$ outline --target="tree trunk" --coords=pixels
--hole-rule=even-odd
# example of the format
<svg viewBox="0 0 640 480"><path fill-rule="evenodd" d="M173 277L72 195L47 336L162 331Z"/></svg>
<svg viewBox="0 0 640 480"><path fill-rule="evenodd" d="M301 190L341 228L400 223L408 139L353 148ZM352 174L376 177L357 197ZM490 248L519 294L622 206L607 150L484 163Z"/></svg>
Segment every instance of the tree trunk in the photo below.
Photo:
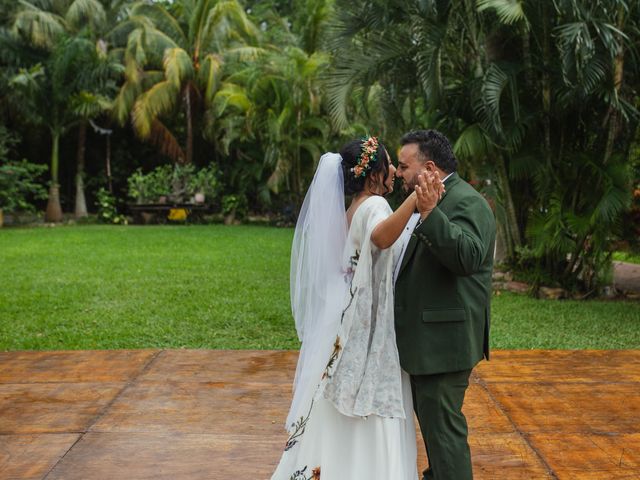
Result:
<svg viewBox="0 0 640 480"><path fill-rule="evenodd" d="M296 128L297 132L296 139L297 137L297 142L294 155L295 192L297 197L298 202L300 202L302 198L302 180L300 152L300 146L301 138L300 134L301 124L301 120L302 114L301 109L298 109L297 116L297 123Z"/></svg>
<svg viewBox="0 0 640 480"><path fill-rule="evenodd" d="M59 159L59 149L60 131L52 131L52 138L51 169L51 182L46 212L45 215L45 221L50 222L58 222L62 221L62 212L59 195L58 173Z"/></svg>
<svg viewBox="0 0 640 480"><path fill-rule="evenodd" d="M614 143L619 127L619 112L610 106L609 111L609 125L603 163L607 164L613 152ZM623 40L620 35L616 35L619 44L619 48L614 61L614 70L613 75L615 94L617 98L620 94L620 90L622 85L623 77L624 57ZM624 15L625 11L621 5L618 10L618 17L617 28L622 31L625 19Z"/></svg>
<svg viewBox="0 0 640 480"><path fill-rule="evenodd" d="M186 157L186 164L191 164L193 159L193 128L192 109L190 91L190 86L191 85L187 84L185 91L186 114L187 120L187 134Z"/></svg>
<svg viewBox="0 0 640 480"><path fill-rule="evenodd" d="M494 263L499 264L506 262L509 258L507 237L503 222L497 222L496 240L494 254Z"/></svg>
<svg viewBox="0 0 640 480"><path fill-rule="evenodd" d="M502 192L502 201L505 211L505 215L502 224L498 229L498 235L503 237L498 241L504 243L498 247L505 252L504 253L508 259L512 259L515 255L516 247L521 246L521 241L520 232L518 226L516 213L504 160L503 156L497 156L496 163L499 185Z"/></svg>
<svg viewBox="0 0 640 480"><path fill-rule="evenodd" d="M87 124L84 121L80 123L78 134L77 157L76 189L75 210L75 218L78 219L88 216L83 182L85 169L86 132L87 128Z"/></svg>
<svg viewBox="0 0 640 480"><path fill-rule="evenodd" d="M549 24L549 15L547 2L542 2L543 42L543 62L542 85L543 116L544 134L544 153L547 166L551 169L551 83L550 76L551 54Z"/></svg>
<svg viewBox="0 0 640 480"><path fill-rule="evenodd" d="M110 139L111 133L106 134L106 169L108 185L109 193L113 194L112 180L111 169L111 144Z"/></svg>
<svg viewBox="0 0 640 480"><path fill-rule="evenodd" d="M475 0L465 0L465 8L467 16L467 20L469 31L469 38L473 49L474 65L474 78L482 78L484 74L480 44L480 35L478 34L477 15L477 10L475 4Z"/></svg>

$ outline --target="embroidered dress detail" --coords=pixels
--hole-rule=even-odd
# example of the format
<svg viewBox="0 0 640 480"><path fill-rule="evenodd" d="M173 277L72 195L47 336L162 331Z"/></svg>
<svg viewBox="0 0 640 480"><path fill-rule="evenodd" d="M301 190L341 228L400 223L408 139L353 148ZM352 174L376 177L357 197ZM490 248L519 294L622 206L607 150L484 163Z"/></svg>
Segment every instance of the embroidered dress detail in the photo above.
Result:
<svg viewBox="0 0 640 480"><path fill-rule="evenodd" d="M311 480L320 478L320 465L323 480L417 480L415 429L409 376L400 368L395 339L393 309L393 271L403 249L400 243L381 251L370 240L374 227L392 213L389 204L381 197L372 197L363 202L353 216L343 256L344 280L349 287L339 312L340 322L335 332L325 332L333 338L332 350L327 352L325 368L319 377L314 397L308 412L290 426L285 451L271 480Z"/></svg>

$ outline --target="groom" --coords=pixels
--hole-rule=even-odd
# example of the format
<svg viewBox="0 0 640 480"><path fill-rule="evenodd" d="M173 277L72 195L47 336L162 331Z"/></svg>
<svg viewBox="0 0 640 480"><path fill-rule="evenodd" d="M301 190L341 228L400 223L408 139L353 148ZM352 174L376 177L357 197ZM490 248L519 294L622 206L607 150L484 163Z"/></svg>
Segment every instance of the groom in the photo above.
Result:
<svg viewBox="0 0 640 480"><path fill-rule="evenodd" d="M434 130L417 130L403 136L396 176L402 179L404 190L418 192L418 211L407 226L411 237L405 244L405 251L397 272L395 299L395 323L397 342L402 368L410 374L415 410L426 445L429 468L422 473L425 480L464 480L472 478L472 470L467 425L462 408L471 370L484 357L489 359L489 335L491 284L496 226L493 214L486 200L456 173L457 162L447 137Z"/></svg>

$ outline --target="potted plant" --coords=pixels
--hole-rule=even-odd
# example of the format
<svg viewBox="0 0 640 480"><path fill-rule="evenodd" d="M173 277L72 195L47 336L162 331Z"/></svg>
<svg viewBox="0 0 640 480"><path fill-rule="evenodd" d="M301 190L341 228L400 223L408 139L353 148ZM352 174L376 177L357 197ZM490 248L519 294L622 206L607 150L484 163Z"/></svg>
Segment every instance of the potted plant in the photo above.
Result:
<svg viewBox="0 0 640 480"><path fill-rule="evenodd" d="M146 203L148 196L147 189L148 191L148 177L142 173L141 169L137 169L134 173L129 176L127 180L128 186L128 192L129 196L135 200L137 204L141 204Z"/></svg>
<svg viewBox="0 0 640 480"><path fill-rule="evenodd" d="M203 204L208 199L210 203L218 194L220 189L219 172L215 165L211 165L198 171L193 175L189 184L189 191L192 192L195 203Z"/></svg>
<svg viewBox="0 0 640 480"><path fill-rule="evenodd" d="M147 174L143 174L140 169L136 170L128 179L128 195L132 198L139 204L152 203L164 203L161 197L167 197L171 191L171 184L173 172L173 167L170 165L163 165L155 169Z"/></svg>
<svg viewBox="0 0 640 480"><path fill-rule="evenodd" d="M185 202L190 196L189 187L192 181L194 174L194 168L192 164L184 165L175 164L171 172L170 181L171 198L173 202L181 203Z"/></svg>

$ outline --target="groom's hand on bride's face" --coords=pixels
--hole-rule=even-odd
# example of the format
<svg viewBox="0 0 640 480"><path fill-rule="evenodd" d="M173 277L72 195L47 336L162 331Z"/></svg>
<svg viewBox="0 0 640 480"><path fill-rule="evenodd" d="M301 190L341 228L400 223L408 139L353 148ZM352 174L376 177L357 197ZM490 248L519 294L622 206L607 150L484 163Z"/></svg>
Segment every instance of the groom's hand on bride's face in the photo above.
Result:
<svg viewBox="0 0 640 480"><path fill-rule="evenodd" d="M415 188L417 197L417 208L423 221L435 207L444 192L444 186L438 174L434 172L428 171L418 176L418 183Z"/></svg>

